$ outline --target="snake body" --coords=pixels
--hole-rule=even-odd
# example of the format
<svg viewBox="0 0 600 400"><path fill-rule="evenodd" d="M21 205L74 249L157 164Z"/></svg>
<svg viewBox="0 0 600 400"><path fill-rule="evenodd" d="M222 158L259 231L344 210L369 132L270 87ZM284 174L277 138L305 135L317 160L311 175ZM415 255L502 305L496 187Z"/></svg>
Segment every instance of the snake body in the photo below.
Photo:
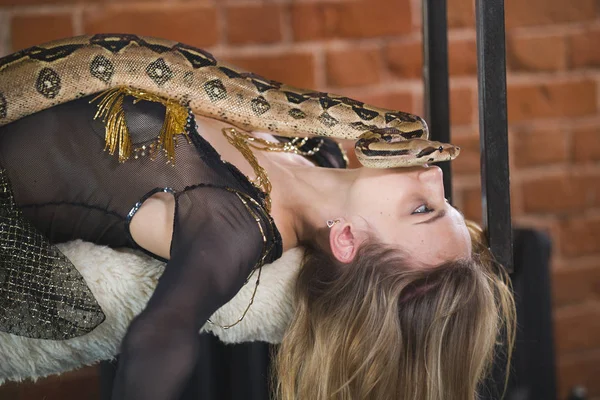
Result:
<svg viewBox="0 0 600 400"><path fill-rule="evenodd" d="M41 110L82 97L119 87L130 87L175 100L190 107L194 113L224 121L242 129L267 131L284 136L317 136L356 140L355 149L359 161L367 167L386 168L417 165L454 159L460 150L455 146L428 140L428 130L425 121L416 115L371 106L347 97L297 88L242 71L218 61L208 52L177 42L125 34L100 34L66 39L32 47L0 59L0 126Z"/></svg>

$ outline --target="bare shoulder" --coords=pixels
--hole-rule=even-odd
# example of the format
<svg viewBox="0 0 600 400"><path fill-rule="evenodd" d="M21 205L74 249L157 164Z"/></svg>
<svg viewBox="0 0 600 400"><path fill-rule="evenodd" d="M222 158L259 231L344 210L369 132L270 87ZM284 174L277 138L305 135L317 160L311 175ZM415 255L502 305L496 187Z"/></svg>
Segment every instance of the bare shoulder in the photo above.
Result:
<svg viewBox="0 0 600 400"><path fill-rule="evenodd" d="M160 192L155 194L146 200L131 220L129 228L133 240L140 246L148 251L166 259L170 258L170 250L173 231L173 227L175 208L175 200L173 194Z"/></svg>

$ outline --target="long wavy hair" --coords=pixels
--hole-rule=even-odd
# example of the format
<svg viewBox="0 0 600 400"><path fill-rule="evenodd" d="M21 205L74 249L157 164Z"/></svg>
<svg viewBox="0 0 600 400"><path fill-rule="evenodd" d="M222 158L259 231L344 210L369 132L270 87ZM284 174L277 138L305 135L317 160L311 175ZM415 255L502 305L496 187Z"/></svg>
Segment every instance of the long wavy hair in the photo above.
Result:
<svg viewBox="0 0 600 400"><path fill-rule="evenodd" d="M451 261L433 268L414 268L402 252L373 242L363 244L352 264L341 264L327 252L308 244L303 265L295 289L295 314L276 356L275 377L275 396L281 400L354 400L359 399L392 400L475 400L480 385L488 373L497 349L506 348L507 372L514 340L515 318L514 300L507 275L494 261L487 249L481 229L475 223L467 222L474 248L471 259ZM500 340L506 341L506 346L501 346Z"/></svg>

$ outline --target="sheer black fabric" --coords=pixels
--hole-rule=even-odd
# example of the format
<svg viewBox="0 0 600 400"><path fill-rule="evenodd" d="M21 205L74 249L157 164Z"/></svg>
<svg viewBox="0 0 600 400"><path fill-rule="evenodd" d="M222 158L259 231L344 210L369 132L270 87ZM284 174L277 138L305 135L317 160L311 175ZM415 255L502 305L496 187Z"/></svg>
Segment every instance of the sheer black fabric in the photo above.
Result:
<svg viewBox="0 0 600 400"><path fill-rule="evenodd" d="M136 247L128 232L128 221L144 199L160 190L174 193L176 205L170 260L147 307L132 323L122 344L122 356L113 399L176 399L195 364L199 329L213 312L235 295L265 251L270 249L264 261L271 262L281 255L281 238L262 205L264 197L235 167L222 161L213 148L191 128L190 143L180 136L175 157L176 165L167 165L163 154L153 160L148 156L119 163L116 157L104 152L104 126L93 118L97 108L85 98L40 112L0 128L0 165L5 168L13 188L15 201L34 226L55 243L79 238L99 244L122 247ZM149 143L159 134L165 109L159 104L141 102L135 105L126 102L126 116L134 147Z"/></svg>
<svg viewBox="0 0 600 400"><path fill-rule="evenodd" d="M197 351L199 355L191 377L186 383L184 392L178 400L270 400L270 374L274 347L264 342L257 342L234 344L224 344L211 334L203 333L198 338L199 342ZM331 168L347 168L344 155L336 142L330 139L323 138L324 142L319 152L312 156L307 158L320 167ZM103 361L100 366L101 386L101 400L111 400L116 372L119 364L117 361ZM310 139L301 150L306 151L313 149L319 139ZM290 139L282 137L276 137L283 142Z"/></svg>

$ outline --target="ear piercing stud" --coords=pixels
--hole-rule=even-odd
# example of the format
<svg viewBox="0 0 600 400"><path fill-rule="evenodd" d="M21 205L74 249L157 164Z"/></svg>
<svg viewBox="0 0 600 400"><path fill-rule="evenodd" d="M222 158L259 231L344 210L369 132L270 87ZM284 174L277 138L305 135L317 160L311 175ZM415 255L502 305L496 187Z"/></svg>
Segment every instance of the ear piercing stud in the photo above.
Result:
<svg viewBox="0 0 600 400"><path fill-rule="evenodd" d="M333 220L327 220L326 223L328 228L331 228L337 223L341 221L339 219L335 219Z"/></svg>

